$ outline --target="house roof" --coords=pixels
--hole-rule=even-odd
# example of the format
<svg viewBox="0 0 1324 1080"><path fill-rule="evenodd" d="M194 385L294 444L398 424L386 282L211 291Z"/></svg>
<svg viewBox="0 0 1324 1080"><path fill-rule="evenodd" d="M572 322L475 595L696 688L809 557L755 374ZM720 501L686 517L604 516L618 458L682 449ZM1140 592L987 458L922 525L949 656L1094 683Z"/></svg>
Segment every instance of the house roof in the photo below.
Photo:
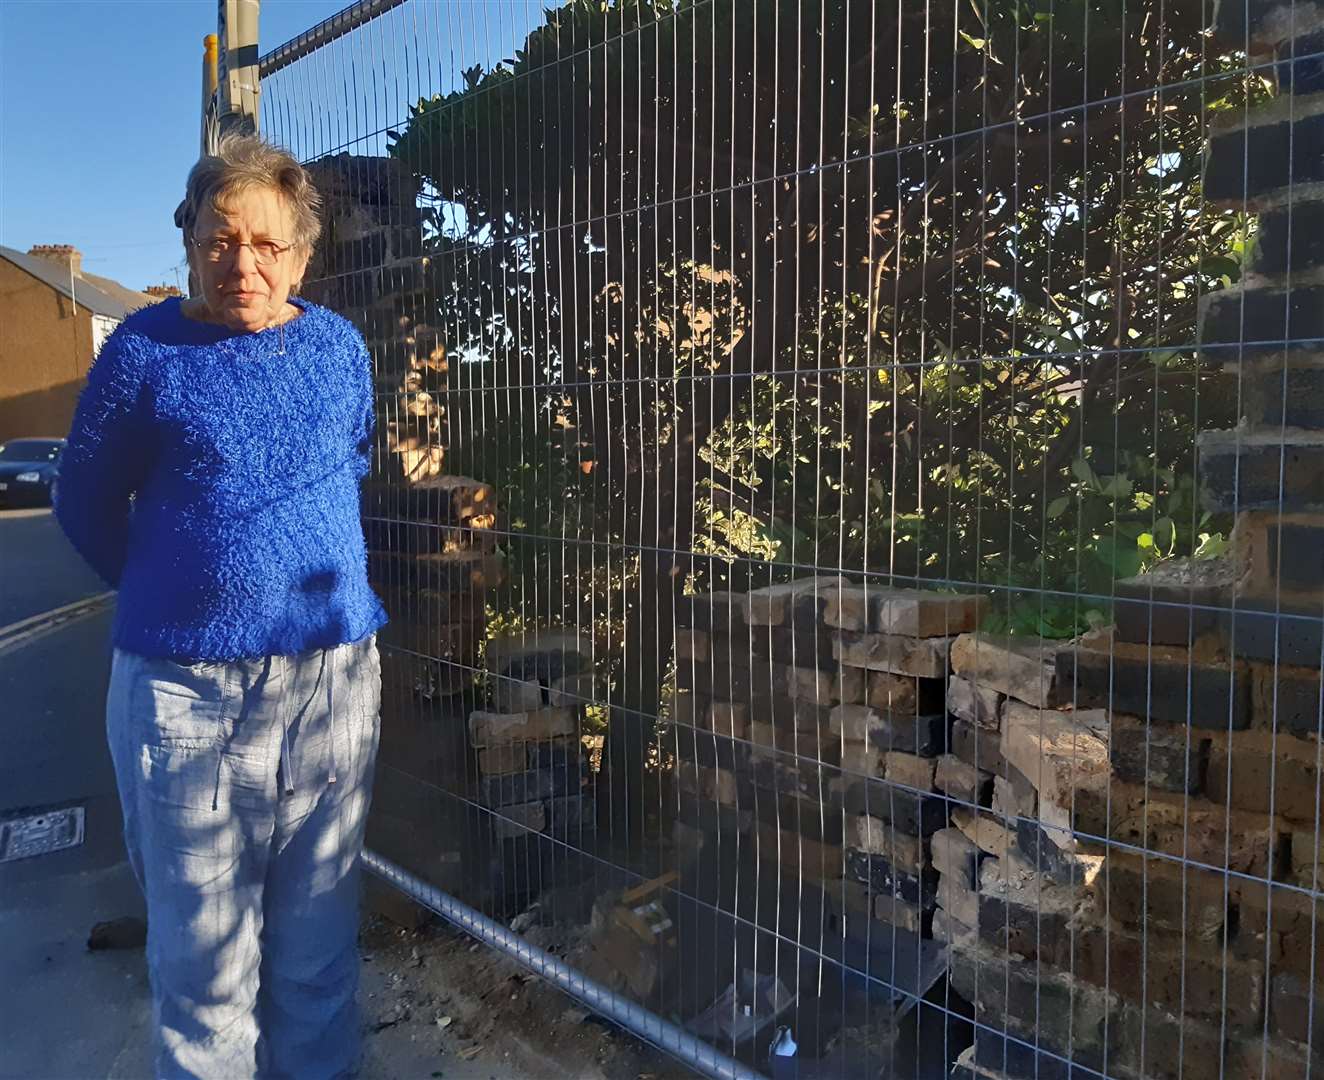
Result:
<svg viewBox="0 0 1324 1080"><path fill-rule="evenodd" d="M43 282L70 299L96 313L116 319L123 319L131 312L155 302L154 298L127 288L108 278L84 273L73 275L72 290L68 267L47 259L29 255L0 245L0 256Z"/></svg>

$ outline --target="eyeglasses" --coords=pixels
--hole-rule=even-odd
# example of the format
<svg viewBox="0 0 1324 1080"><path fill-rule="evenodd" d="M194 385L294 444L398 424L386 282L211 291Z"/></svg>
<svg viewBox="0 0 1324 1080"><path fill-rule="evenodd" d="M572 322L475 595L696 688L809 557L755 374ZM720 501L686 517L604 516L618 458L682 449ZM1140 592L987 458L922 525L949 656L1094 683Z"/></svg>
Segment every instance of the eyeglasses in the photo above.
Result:
<svg viewBox="0 0 1324 1080"><path fill-rule="evenodd" d="M205 260L212 263L219 263L236 257L240 248L247 247L252 250L255 263L260 266L269 266L275 264L281 256L290 250L293 245L277 240L265 240L243 243L225 237L194 239L193 244Z"/></svg>

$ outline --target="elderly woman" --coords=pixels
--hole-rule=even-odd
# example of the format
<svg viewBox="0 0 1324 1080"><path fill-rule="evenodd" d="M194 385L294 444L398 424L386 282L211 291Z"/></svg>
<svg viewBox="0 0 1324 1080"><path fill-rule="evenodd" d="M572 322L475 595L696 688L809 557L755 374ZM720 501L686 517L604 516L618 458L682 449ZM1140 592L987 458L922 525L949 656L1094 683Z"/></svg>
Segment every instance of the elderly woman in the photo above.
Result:
<svg viewBox="0 0 1324 1080"><path fill-rule="evenodd" d="M353 1073L357 1057L357 860L360 854L378 737L380 669L374 638L386 615L368 583L357 489L369 463L373 419L370 361L363 340L349 321L295 297L319 233L317 192L296 159L253 136L228 137L192 169L176 222L182 229L197 296L165 301L131 315L107 341L89 375L64 456L56 514L76 549L119 591L106 719L130 858L148 903L148 948L158 1039L158 1077L335 1077Z"/></svg>

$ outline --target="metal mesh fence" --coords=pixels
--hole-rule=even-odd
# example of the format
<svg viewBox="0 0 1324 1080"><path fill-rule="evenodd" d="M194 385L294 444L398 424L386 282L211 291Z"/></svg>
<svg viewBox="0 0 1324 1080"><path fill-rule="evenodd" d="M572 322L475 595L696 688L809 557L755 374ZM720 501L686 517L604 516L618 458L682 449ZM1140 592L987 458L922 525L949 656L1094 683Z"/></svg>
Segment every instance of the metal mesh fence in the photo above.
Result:
<svg viewBox="0 0 1324 1080"><path fill-rule="evenodd" d="M324 240L304 291L357 320L376 358L379 448L363 507L373 578L393 618L383 637L383 743L369 846L420 879L503 922L615 992L772 1076L1285 1077L1317 1072L1321 662L1324 622L1324 8L1314 1L1014 0L889 5L858 0L575 0L562 6L405 0L332 41L282 50L264 60L262 129L308 162L326 199Z"/></svg>

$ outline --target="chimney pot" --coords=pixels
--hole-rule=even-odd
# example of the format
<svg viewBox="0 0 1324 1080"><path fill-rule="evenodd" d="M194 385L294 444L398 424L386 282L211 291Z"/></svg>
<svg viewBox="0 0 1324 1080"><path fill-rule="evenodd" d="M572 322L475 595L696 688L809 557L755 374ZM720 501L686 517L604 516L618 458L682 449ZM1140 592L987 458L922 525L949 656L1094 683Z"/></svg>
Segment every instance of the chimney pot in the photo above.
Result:
<svg viewBox="0 0 1324 1080"><path fill-rule="evenodd" d="M81 263L82 255L74 246L66 244L55 245L36 245L29 249L28 255L58 263L66 267L71 267L74 274L81 276Z"/></svg>

